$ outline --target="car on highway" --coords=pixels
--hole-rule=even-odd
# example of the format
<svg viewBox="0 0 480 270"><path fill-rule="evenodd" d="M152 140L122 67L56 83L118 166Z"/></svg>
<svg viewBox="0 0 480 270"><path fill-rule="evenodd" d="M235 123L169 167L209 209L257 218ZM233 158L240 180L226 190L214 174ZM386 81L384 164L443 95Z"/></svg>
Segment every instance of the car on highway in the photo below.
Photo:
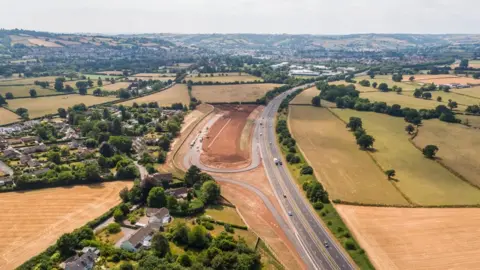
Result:
<svg viewBox="0 0 480 270"><path fill-rule="evenodd" d="M324 245L327 249L329 246L329 245L327 241L324 241Z"/></svg>
<svg viewBox="0 0 480 270"><path fill-rule="evenodd" d="M283 194L283 197L286 198L287 197L286 194Z"/></svg>
<svg viewBox="0 0 480 270"><path fill-rule="evenodd" d="M291 211L288 211L288 215L290 216L294 216L293 215Z"/></svg>

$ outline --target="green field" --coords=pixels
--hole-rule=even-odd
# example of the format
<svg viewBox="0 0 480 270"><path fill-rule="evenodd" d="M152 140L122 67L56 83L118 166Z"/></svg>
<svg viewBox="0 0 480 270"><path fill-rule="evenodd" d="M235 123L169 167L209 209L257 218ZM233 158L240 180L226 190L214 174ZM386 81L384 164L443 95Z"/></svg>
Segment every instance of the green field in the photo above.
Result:
<svg viewBox="0 0 480 270"><path fill-rule="evenodd" d="M5 97L6 93L11 92L14 96L14 98L19 97L30 97L30 92L29 94L30 89L35 89L37 93L37 95L52 95L59 94L59 93L52 89L43 89L42 87L35 85L12 86L1 86L0 84L0 94Z"/></svg>
<svg viewBox="0 0 480 270"><path fill-rule="evenodd" d="M460 105L464 105L458 107L463 110L465 106L471 105L480 104L480 96L479 98L471 97L463 95L458 94L455 92L431 91L433 92L429 92L433 95L431 100L436 101L438 96L442 98L442 102L446 105L450 99L457 102ZM406 95L413 97L413 92L407 92L403 94Z"/></svg>
<svg viewBox="0 0 480 270"><path fill-rule="evenodd" d="M205 214L209 216L215 220L225 222L231 224L242 226L246 226L245 225L243 221L236 211L236 209L232 207L228 207L220 205L215 205L217 206L212 206L206 209Z"/></svg>
<svg viewBox="0 0 480 270"><path fill-rule="evenodd" d="M402 118L396 118L383 114L368 112L361 112L350 110L333 109L332 111L345 121L354 116L360 117L367 132L375 138L374 151L372 155L378 164L385 170L392 169L396 170L396 179L395 184L414 204L427 206L440 205L473 205L480 204L480 190L465 182L437 163L424 157L422 153L408 140L408 136L404 130L406 124Z"/></svg>
<svg viewBox="0 0 480 270"><path fill-rule="evenodd" d="M366 80L370 81L370 83L377 82L377 84L384 83L388 84L389 88L391 88L395 85L399 87L402 87L403 91L414 91L415 89L420 87L420 85L416 83L401 81L403 82L395 82L391 79L392 75L378 75L373 79L372 79L368 76L362 76L353 78L358 82L365 79ZM403 75L404 79L409 77L409 75ZM377 90L372 87L369 87L373 90Z"/></svg>

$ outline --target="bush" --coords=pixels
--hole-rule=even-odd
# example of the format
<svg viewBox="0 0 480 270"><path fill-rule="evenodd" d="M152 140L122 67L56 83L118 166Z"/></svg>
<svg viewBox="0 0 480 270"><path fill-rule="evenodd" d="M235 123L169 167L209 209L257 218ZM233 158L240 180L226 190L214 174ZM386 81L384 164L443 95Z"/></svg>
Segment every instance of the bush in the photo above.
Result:
<svg viewBox="0 0 480 270"><path fill-rule="evenodd" d="M208 230L213 230L214 228L213 224L207 221L204 221L202 225Z"/></svg>
<svg viewBox="0 0 480 270"><path fill-rule="evenodd" d="M354 242L352 241L354 240L348 239L344 242L344 247L348 250L356 250L356 246Z"/></svg>
<svg viewBox="0 0 480 270"><path fill-rule="evenodd" d="M314 203L313 202L313 206L316 210L320 210L323 209L324 205L322 202L318 201Z"/></svg>
<svg viewBox="0 0 480 270"><path fill-rule="evenodd" d="M234 233L234 228L229 224L224 224L224 228L226 232L233 233Z"/></svg>
<svg viewBox="0 0 480 270"><path fill-rule="evenodd" d="M303 166L300 173L303 175L312 175L313 173L313 168L311 166L305 165L307 166Z"/></svg>
<svg viewBox="0 0 480 270"><path fill-rule="evenodd" d="M330 222L329 220L327 223L328 226L331 226L332 224L331 220Z"/></svg>
<svg viewBox="0 0 480 270"><path fill-rule="evenodd" d="M121 230L121 226L117 223L113 223L109 224L106 228L106 230L109 232L107 233L114 234L119 233Z"/></svg>

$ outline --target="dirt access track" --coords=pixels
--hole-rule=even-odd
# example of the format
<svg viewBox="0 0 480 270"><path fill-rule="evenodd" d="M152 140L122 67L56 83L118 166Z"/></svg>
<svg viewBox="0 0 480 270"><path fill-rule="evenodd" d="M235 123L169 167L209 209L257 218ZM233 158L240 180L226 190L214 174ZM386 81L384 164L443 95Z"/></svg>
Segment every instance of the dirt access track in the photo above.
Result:
<svg viewBox="0 0 480 270"><path fill-rule="evenodd" d="M256 105L215 105L215 112L221 116L211 127L207 135L203 140L202 153L199 160L205 165L216 168L242 168L248 166L251 161L251 144L254 125L254 121L261 111L260 107Z"/></svg>
<svg viewBox="0 0 480 270"><path fill-rule="evenodd" d="M448 269L480 269L480 230L478 224L480 224L480 209L472 208L404 208L372 207L365 207L342 205L336 205L337 210L371 260L376 269L421 269L425 270Z"/></svg>

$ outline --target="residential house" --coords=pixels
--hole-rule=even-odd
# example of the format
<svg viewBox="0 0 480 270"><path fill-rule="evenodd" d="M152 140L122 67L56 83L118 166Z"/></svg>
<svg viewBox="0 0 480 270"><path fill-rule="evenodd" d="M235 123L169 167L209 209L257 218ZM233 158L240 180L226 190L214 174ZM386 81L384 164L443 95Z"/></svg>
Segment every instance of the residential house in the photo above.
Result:
<svg viewBox="0 0 480 270"><path fill-rule="evenodd" d="M95 266L96 261L99 257L99 253L98 249L90 247L87 247L82 250L83 255L79 256L77 255L68 259L68 260L64 262L65 264L65 270L92 270Z"/></svg>
<svg viewBox="0 0 480 270"><path fill-rule="evenodd" d="M155 224L159 226L157 227L161 227L169 223L171 219L171 217L167 208L163 207L164 208L147 208L147 212L146 214L149 218L149 224Z"/></svg>
<svg viewBox="0 0 480 270"><path fill-rule="evenodd" d="M25 144L33 143L34 142L38 141L38 138L34 136L30 136L28 137L22 137L20 140Z"/></svg>
<svg viewBox="0 0 480 270"><path fill-rule="evenodd" d="M130 236L130 238L122 243L120 247L128 251L134 252L141 249L146 249L150 248L153 235L157 230L156 229L156 224L150 224L145 227L139 229L137 232Z"/></svg>
<svg viewBox="0 0 480 270"><path fill-rule="evenodd" d="M164 184L170 183L173 181L173 177L172 173L154 173L156 174L148 175L142 179L141 184L142 187L144 187L147 183L153 186L164 186Z"/></svg>
<svg viewBox="0 0 480 270"><path fill-rule="evenodd" d="M2 150L7 148L9 146L8 141L3 138L0 138L0 149L2 149Z"/></svg>
<svg viewBox="0 0 480 270"><path fill-rule="evenodd" d="M23 148L22 151L24 154L28 154L44 152L48 151L48 147L43 143L40 143L40 144L30 147Z"/></svg>
<svg viewBox="0 0 480 270"><path fill-rule="evenodd" d="M22 155L18 150L11 147L9 147L3 151L3 156L8 159L14 159L18 158Z"/></svg>
<svg viewBox="0 0 480 270"><path fill-rule="evenodd" d="M1 177L0 180L0 186L9 186L13 185L13 179L9 176L5 177Z"/></svg>
<svg viewBox="0 0 480 270"><path fill-rule="evenodd" d="M33 159L31 157L30 155L22 155L20 158L20 164L22 165L26 165L24 166L28 165L28 162Z"/></svg>
<svg viewBox="0 0 480 270"><path fill-rule="evenodd" d="M172 196L173 196L177 199L187 199L188 195L188 194L191 190L191 189L186 187L182 187L180 188L167 190L166 193Z"/></svg>
<svg viewBox="0 0 480 270"><path fill-rule="evenodd" d="M147 149L145 141L142 137L138 137L134 139L132 143L132 147L135 151L137 153L141 153L145 151L147 151Z"/></svg>

